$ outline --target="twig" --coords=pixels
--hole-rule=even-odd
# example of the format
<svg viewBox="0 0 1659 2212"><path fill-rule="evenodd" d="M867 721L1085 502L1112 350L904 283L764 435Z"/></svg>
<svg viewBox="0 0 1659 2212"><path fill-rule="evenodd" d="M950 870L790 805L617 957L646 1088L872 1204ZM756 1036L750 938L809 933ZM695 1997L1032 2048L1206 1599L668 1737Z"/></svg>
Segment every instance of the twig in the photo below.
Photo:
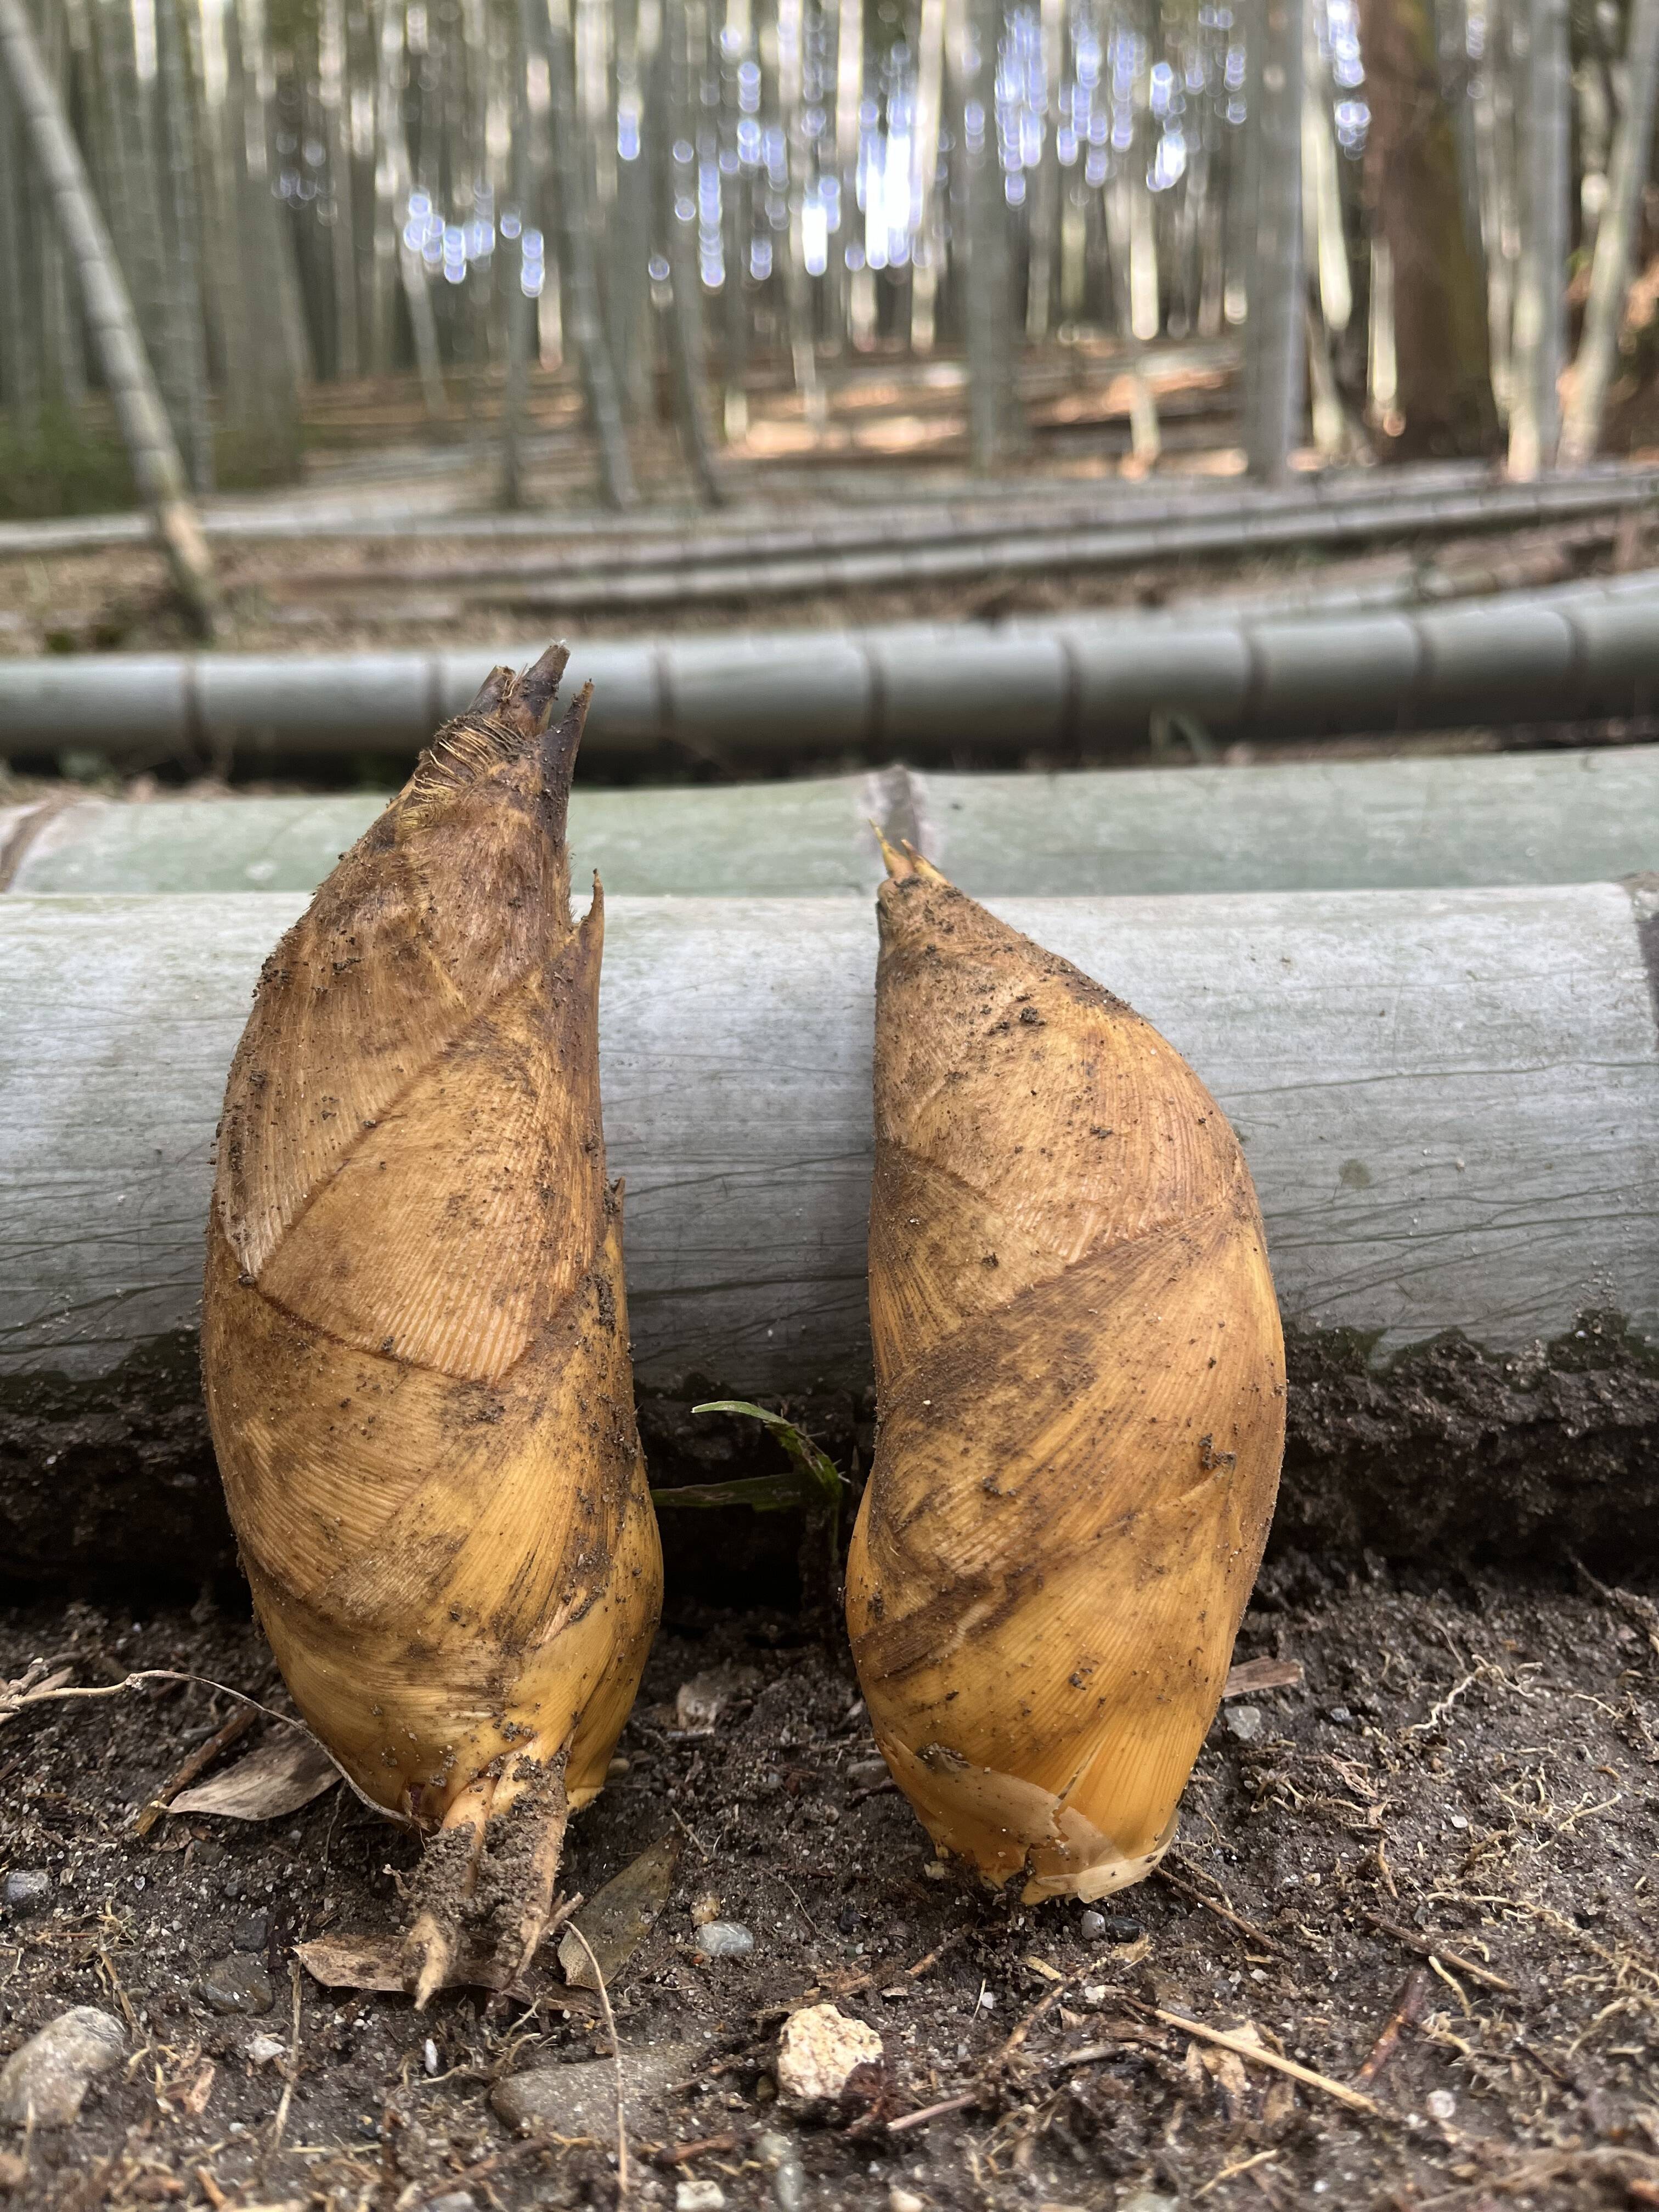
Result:
<svg viewBox="0 0 1659 2212"><path fill-rule="evenodd" d="M977 2102L981 2094L981 2086L978 2084L966 2091L888 2122L889 2135L904 2131L933 2119L963 2109Z"/></svg>
<svg viewBox="0 0 1659 2212"><path fill-rule="evenodd" d="M690 2162L702 2155L735 2150L738 2140L733 2134L726 2133L682 2142L665 2148L652 2154L653 2162L660 2166L671 2167Z"/></svg>
<svg viewBox="0 0 1659 2212"><path fill-rule="evenodd" d="M931 1969L946 1952L954 1948L967 1935L968 1929L960 1928L948 1933L936 1947L921 1959L903 1971L906 1980L918 1978Z"/></svg>
<svg viewBox="0 0 1659 2212"><path fill-rule="evenodd" d="M605 2029L611 2040L615 2069L619 2202L625 2201L629 2192L625 2097L623 2057L605 1980L590 1942L579 1923L573 1919L568 1924L568 1931L580 1942L593 1973Z"/></svg>
<svg viewBox="0 0 1659 2212"><path fill-rule="evenodd" d="M1413 1971L1395 2008L1378 2036L1371 2051L1355 2076L1356 2086L1367 2088L1376 2079L1393 2056L1405 2027L1419 2025L1427 2013L1432 1993L1428 1975L1420 1967Z"/></svg>
<svg viewBox="0 0 1659 2212"><path fill-rule="evenodd" d="M171 1801L209 1767L252 1726L257 1716L252 1705L240 1704L228 1719L191 1753L139 1811L134 1824L135 1832L141 1838L147 1835L166 1812Z"/></svg>
<svg viewBox="0 0 1659 2212"><path fill-rule="evenodd" d="M1277 2158L1279 2154L1277 2148L1268 2148L1223 2168L1194 2194L1193 2202L1197 2203L1223 2184Z"/></svg>
<svg viewBox="0 0 1659 2212"><path fill-rule="evenodd" d="M1287 1956L1282 1946L1265 1932L1231 1908L1185 1881L1163 1864L1152 1869L1155 1877L1189 1901L1206 1909L1232 1927L1271 1955L1282 1959Z"/></svg>
<svg viewBox="0 0 1659 2212"><path fill-rule="evenodd" d="M287 2076L272 2127L271 2139L265 2160L266 2166L276 2156L285 2129L298 2072L301 2024L302 1980L301 1966L296 1956L291 1962L292 1998L292 2028Z"/></svg>
<svg viewBox="0 0 1659 2212"><path fill-rule="evenodd" d="M9 1685L5 1694L0 1696L0 1725L37 1704L53 1701L94 1700L116 1696L153 1681L169 1681L202 1686L234 1698L283 1727L304 1725L295 1716L279 1713L240 1690L192 1673L156 1668L131 1673L113 1685L96 1686L57 1686L55 1680L21 1692Z"/></svg>
<svg viewBox="0 0 1659 2212"><path fill-rule="evenodd" d="M1500 1993L1514 1994L1517 1985L1454 1951L1443 1943L1416 1931L1405 1929L1368 1910L1362 1915L1367 1923L1431 1962L1437 1958L1483 1985Z"/></svg>
<svg viewBox="0 0 1659 2212"><path fill-rule="evenodd" d="M1240 2035L1213 2028L1184 2016L1159 2008L1152 2008L1153 2016L1164 2024L1232 2052L1249 2063L1262 2065L1319 2090L1352 2110L1379 2118L1388 2117L1374 2100L1332 2077L1290 2060Z"/></svg>

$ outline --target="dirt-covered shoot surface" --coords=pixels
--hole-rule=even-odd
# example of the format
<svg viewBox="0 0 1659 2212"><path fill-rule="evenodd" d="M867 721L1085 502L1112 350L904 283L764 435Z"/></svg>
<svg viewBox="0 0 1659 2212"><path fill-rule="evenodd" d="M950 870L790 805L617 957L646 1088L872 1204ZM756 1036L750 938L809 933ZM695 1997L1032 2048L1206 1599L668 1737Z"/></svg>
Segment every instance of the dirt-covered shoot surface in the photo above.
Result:
<svg viewBox="0 0 1659 2212"><path fill-rule="evenodd" d="M779 1614L681 1613L660 1635L609 1788L572 1826L567 1882L587 1897L665 1838L672 1875L647 1933L609 1975L623 2071L630 2199L662 2207L1030 2207L1619 2205L1659 2203L1659 1965L1651 1878L1659 1812L1659 1618L1644 1599L1562 1574L1540 1581L1349 1573L1291 1557L1267 1567L1237 1656L1300 1662L1303 1686L1232 1698L1200 1759L1167 1872L1100 1909L978 1894L939 1863L880 1765L844 1654ZM67 2127L0 2128L0 2185L24 2205L483 2209L615 2203L618 2188L614 2066L595 1996L565 1985L550 1944L516 1996L444 1993L422 2018L402 1996L321 1987L295 1960L298 1943L395 1931L416 1844L338 1787L274 1821L179 1814L135 1834L136 1817L235 1706L202 1683L159 1682L100 1699L27 1703L0 1731L0 2062L70 2007L94 2007L120 2024L125 2045ZM0 1617L0 1674L89 1687L166 1668L286 1703L258 1629L208 1597L188 1612L23 1607ZM799 2117L777 2100L779 2027L795 2008L826 2001L878 2032L884 2056L853 2074L838 2108ZM258 1720L209 1777L282 1732Z"/></svg>

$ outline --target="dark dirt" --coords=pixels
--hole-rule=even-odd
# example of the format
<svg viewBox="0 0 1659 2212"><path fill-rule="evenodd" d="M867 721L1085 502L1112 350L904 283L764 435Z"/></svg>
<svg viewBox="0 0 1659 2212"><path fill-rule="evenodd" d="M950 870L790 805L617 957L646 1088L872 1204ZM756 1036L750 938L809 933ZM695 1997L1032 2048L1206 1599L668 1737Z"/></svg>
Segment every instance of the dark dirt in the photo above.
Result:
<svg viewBox="0 0 1659 2212"><path fill-rule="evenodd" d="M1289 1342L1289 1432L1273 1542L1358 1560L1369 1551L1395 1561L1487 1563L1579 1555L1598 1570L1659 1559L1659 1352L1629 1334L1616 1316L1586 1314L1563 1339L1499 1358L1453 1333L1373 1366L1365 1339L1337 1332L1292 1334ZM0 1380L0 1562L13 1583L147 1573L176 1591L234 1573L234 1552L208 1434L194 1336L156 1341L95 1385L45 1376ZM743 1511L681 1511L676 1539L681 1596L723 1605L798 1604L799 1518ZM694 1415L694 1404L733 1394L695 1378L683 1397L642 1395L636 1410L653 1484L671 1486L785 1471L784 1454L754 1422ZM867 1468L873 1444L873 1394L853 1388L779 1403L846 1468Z"/></svg>
<svg viewBox="0 0 1659 2212"><path fill-rule="evenodd" d="M1659 1836L1659 1618L1639 1600L1555 1578L1334 1573L1294 1554L1268 1566L1237 1655L1301 1661L1306 1685L1227 1706L1189 1787L1170 1874L1108 1901L1103 1934L1059 1901L1032 1908L973 1893L946 1875L879 1766L842 1650L807 1641L786 1616L679 1611L661 1635L610 1788L572 1826L565 1873L586 1894L672 1829L684 1839L672 1896L649 1935L611 1979L619 2039L638 2069L629 2136L637 2201L670 2208L681 2180L716 2184L732 2209L794 2202L836 2208L1267 2206L1593 2207L1659 2202L1659 1978L1649 1872ZM411 2212L460 2189L477 2209L613 2203L617 2187L611 2109L557 2142L515 2140L489 2104L502 2076L592 2059L608 2047L592 1997L562 1989L545 1953L531 1972L535 2002L446 1994L420 2019L404 1998L322 1990L294 1964L297 1941L398 1929L416 1845L341 1790L268 1825L175 1816L137 1841L133 1815L231 1707L205 1686L166 1683L88 1703L37 1705L0 1726L0 1868L51 1877L44 1902L0 1922L0 2057L70 2005L97 2005L128 2025L130 2053L68 2130L0 2134L0 2169L18 2203L68 2212L167 2203ZM205 1599L190 1612L23 1607L0 1619L0 1675L46 1660L94 1685L146 1665L180 1668L282 1702L264 1645L246 1619ZM772 2101L779 2022L802 1999L829 1999L878 2031L885 2053L826 2124L797 2124ZM1328 2079L1310 2086L1221 2050L1161 2014L1245 2036ZM1403 2002L1416 2015L1370 2084L1375 2115L1338 2102ZM682 1727L679 1686L723 1669L734 1694L711 1729ZM756 1937L749 1957L703 1959L692 1935L712 1905ZM952 2099L961 2106L907 2130L890 2124Z"/></svg>

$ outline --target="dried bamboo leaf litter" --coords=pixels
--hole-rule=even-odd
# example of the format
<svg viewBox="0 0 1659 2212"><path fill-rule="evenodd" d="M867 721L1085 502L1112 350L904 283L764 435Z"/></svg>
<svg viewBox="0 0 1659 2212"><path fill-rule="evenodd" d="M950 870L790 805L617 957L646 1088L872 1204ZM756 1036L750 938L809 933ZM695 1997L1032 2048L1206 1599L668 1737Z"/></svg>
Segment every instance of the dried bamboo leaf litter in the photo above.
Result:
<svg viewBox="0 0 1659 2212"><path fill-rule="evenodd" d="M1277 1486L1285 1419L1283 1341L1255 1196L1236 1136L1201 1082L1152 1026L1085 975L998 921L906 848L882 887L875 1054L876 1165L871 1216L870 1289L879 1405L878 1444L849 1555L847 1604L854 1657L881 1750L935 1841L998 1884L1023 1875L1027 1893L1097 1897L1142 1878L1170 1842L1180 1793L1218 1705L1238 1623L1261 1559Z"/></svg>

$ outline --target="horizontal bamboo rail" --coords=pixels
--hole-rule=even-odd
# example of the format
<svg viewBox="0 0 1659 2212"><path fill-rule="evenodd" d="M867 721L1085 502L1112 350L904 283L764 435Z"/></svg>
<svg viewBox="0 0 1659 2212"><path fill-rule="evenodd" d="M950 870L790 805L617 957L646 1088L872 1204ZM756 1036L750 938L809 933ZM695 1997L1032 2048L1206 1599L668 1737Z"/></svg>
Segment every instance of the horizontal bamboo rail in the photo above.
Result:
<svg viewBox="0 0 1659 2212"><path fill-rule="evenodd" d="M1653 893L1587 884L1520 889L995 902L1007 918L1129 998L1194 1061L1237 1125L1261 1191L1285 1318L1294 1326L1375 1332L1383 1351L1455 1327L1496 1351L1561 1334L1585 1305L1609 1306L1659 1340L1659 1026L1638 930ZM870 1152L869 1053L875 918L867 901L616 899L608 907L600 1048L610 1164L627 1178L629 1303L642 1380L661 1385L692 1371L760 1390L862 1374L867 1357L862 1264ZM272 894L138 899L10 898L0 902L0 959L9 1010L0 1044L0 1171L9 1228L0 1255L0 1376L52 1368L96 1376L153 1340L193 1326L213 1137L225 1073L259 965L304 897Z"/></svg>
<svg viewBox="0 0 1659 2212"><path fill-rule="evenodd" d="M1375 761L1039 775L957 775L902 769L757 785L577 789L570 803L574 874L579 883L597 869L611 895L867 895L882 873L872 821L915 842L975 895L1103 895L1556 884L1659 872L1659 745ZM0 890L37 895L311 890L380 811L381 795L161 799L138 804L64 794L0 812Z"/></svg>
<svg viewBox="0 0 1659 2212"><path fill-rule="evenodd" d="M469 600L562 614L972 582L1007 576L1105 570L1209 556L1243 558L1289 550L1350 545L1405 535L1506 528L1649 507L1659 491L1659 477L1641 483L1553 485L1542 495L1533 484L1505 484L1464 493L1413 494L1387 487L1358 500L1325 506L1260 492L1250 504L1133 521L1120 517L1092 523L1055 516L1020 524L963 522L912 537L901 528L863 542L849 538L837 549L833 533L778 529L744 540L713 544L651 542L604 567L574 554L517 565L416 562L350 571L301 572L280 580L284 592L323 584L332 592L369 584L453 586Z"/></svg>
<svg viewBox="0 0 1659 2212"><path fill-rule="evenodd" d="M1142 1006L1210 1081L1241 1133L1261 1193L1291 1351L1291 1449L1279 1519L1291 1540L1440 1558L1468 1545L1625 1559L1654 1553L1659 1510L1651 1439L1659 1425L1659 1034L1640 933L1659 932L1659 893L1595 884L1505 890L997 902L999 911ZM232 1557L200 1407L195 1332L214 1132L226 1068L260 963L304 897L265 896L0 899L0 1550L11 1573L208 1571ZM869 1384L865 1281L874 924L868 900L616 899L608 909L600 1052L610 1166L625 1177L629 1298L647 1430L672 1456L687 1419L676 1392L785 1392L845 1425Z"/></svg>
<svg viewBox="0 0 1659 2212"><path fill-rule="evenodd" d="M1300 618L1265 611L1054 617L1041 622L702 635L579 645L568 680L597 686L583 757L592 765L673 746L727 767L786 765L825 752L971 757L1110 748L1142 742L1157 716L1183 715L1212 733L1292 735L1550 722L1649 713L1659 700L1659 572L1430 608ZM118 764L152 764L169 757L251 763L325 753L410 755L472 697L492 659L532 659L536 644L523 647L305 657L211 655L70 656L0 661L0 757L28 761L86 746Z"/></svg>
<svg viewBox="0 0 1659 2212"><path fill-rule="evenodd" d="M734 511L713 522L690 510L660 510L626 517L547 512L507 514L467 512L441 483L422 495L407 489L312 491L209 504L199 517L207 535L222 540L351 536L406 540L413 526L438 538L539 543L550 574L596 566L653 568L928 549L1086 531L1134 549L1125 560L1281 544L1329 543L1400 532L1507 527L1648 507L1659 497L1659 469L1609 463L1522 483L1494 483L1485 466L1453 462L1398 471L1334 471L1280 488L1177 477L1083 489L1073 480L1052 478L1035 495L1029 479L1005 492L978 486L969 495L909 501L817 503L805 520L781 514L775 505ZM143 540L143 517L116 515L0 523L0 556L71 551Z"/></svg>

